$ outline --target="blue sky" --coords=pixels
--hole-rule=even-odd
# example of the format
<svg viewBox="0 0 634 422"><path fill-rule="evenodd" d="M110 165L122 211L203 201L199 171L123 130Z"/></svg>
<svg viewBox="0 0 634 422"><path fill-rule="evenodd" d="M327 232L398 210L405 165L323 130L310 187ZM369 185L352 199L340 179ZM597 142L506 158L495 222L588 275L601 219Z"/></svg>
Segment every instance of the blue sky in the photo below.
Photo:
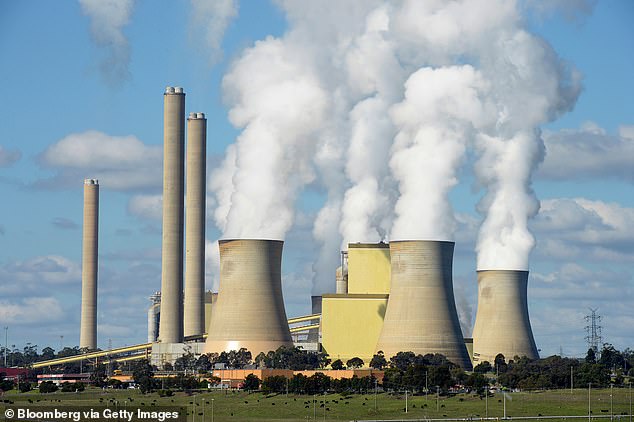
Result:
<svg viewBox="0 0 634 422"><path fill-rule="evenodd" d="M270 44L307 21L297 3L240 2L234 14L204 7L205 1L158 2L119 0L124 11L91 9L92 2L7 1L0 4L0 77L4 99L0 104L0 287L0 327L9 326L9 344L59 347L61 335L65 346L78 344L81 266L82 178L98 177L101 183L100 212L99 346L131 344L145 340L148 296L160 287L160 206L162 135L162 93L166 85L184 86L187 110L205 112L208 118L208 171L210 178L244 127L234 127L228 113L240 105L230 94L234 82L222 84L257 43ZM531 181L542 209L528 224L538 244L530 256L529 304L535 339L543 354L582 355L586 349L583 316L595 307L603 317L603 339L619 348L634 347L633 273L634 253L634 59L632 52L634 6L629 0L603 1L542 2L527 0L517 5L520 25L542 39L581 76L582 89L571 111L539 126L547 155ZM284 292L289 317L308 312L319 247L312 234L315 218L326 200L328 185L318 169L290 199L295 218L285 235ZM475 207L483 195L473 170L474 157L469 152L458 172L459 183L449 191L449 200L458 218L454 272L456 298L466 336L470 333L477 303L475 243L482 216ZM215 218L216 192L209 190L207 236L210 245L222 235ZM207 267L207 288L217 288L217 269L211 252ZM78 153L77 145L92 145L99 153ZM323 16L324 21L348 18L333 12Z"/></svg>

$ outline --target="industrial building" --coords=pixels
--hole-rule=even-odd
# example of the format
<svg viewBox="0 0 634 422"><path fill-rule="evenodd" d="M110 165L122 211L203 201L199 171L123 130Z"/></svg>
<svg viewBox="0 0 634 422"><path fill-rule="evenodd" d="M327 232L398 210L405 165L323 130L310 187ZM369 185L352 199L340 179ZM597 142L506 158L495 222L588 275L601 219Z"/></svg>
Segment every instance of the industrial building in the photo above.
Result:
<svg viewBox="0 0 634 422"><path fill-rule="evenodd" d="M537 348L533 336L528 312L527 297L528 271L495 270L477 271L478 285L478 307L473 332L473 359L476 364L484 361L493 362L497 354L502 353L508 361L516 356L534 359L539 357Z"/></svg>
<svg viewBox="0 0 634 422"><path fill-rule="evenodd" d="M495 355L538 357L528 315L527 294L528 271L478 271L478 309L472 341L464 338L459 322L453 292L452 266L454 242L429 240L404 240L387 243L350 243L342 255L341 266L333 270L336 292L311 297L313 314L288 319L284 305L281 280L283 241L267 239L223 239L219 241L220 259L220 284L218 293L204 292L205 227L206 119L203 113L190 113L185 127L185 92L180 87L167 87L164 94L164 143L162 269L161 291L153 294L148 312L148 343L119 349L126 360L151 356L152 363L160 367L186 353L217 353L245 348L254 356L284 346L298 346L311 351L323 350L333 360L360 357L367 366L375 353L382 351L387 359L401 351L411 351L417 354L439 353L466 370L482 360L493 361ZM97 180L87 179L84 186L84 213L82 291L81 347L96 349L98 186ZM105 353L112 358L114 350ZM187 132L187 149L185 143L185 128Z"/></svg>
<svg viewBox="0 0 634 422"><path fill-rule="evenodd" d="M359 357L368 365L375 352L375 348L382 328L390 290L390 259L389 246L384 243L372 244L356 243L348 245L348 251L342 255L342 266L337 269L337 294L322 294L321 307L321 331L322 347L329 355L332 360L340 359L344 362L354 357Z"/></svg>
<svg viewBox="0 0 634 422"><path fill-rule="evenodd" d="M80 348L94 350L97 346L97 289L98 267L98 233L99 199L99 185L97 179L84 179L84 186L82 257L82 292L80 334Z"/></svg>
<svg viewBox="0 0 634 422"><path fill-rule="evenodd" d="M282 293L281 268L283 242L275 240L249 239L219 240L220 260L220 282L218 300L212 312L204 353L217 353L245 348L251 352L253 357L262 352L266 353L282 346L292 347L293 343L288 325Z"/></svg>
<svg viewBox="0 0 634 422"><path fill-rule="evenodd" d="M451 361L465 369L471 369L471 362L468 356L460 326L453 293L452 268L454 242L409 240L390 242L391 278L391 288L382 330L375 349L390 357L401 351L411 351L417 354L443 354Z"/></svg>

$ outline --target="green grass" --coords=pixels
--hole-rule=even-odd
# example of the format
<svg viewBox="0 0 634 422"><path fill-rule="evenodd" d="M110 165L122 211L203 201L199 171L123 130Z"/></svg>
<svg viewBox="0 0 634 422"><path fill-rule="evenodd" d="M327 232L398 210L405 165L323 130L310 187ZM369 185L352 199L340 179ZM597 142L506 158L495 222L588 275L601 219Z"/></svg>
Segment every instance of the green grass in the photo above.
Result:
<svg viewBox="0 0 634 422"><path fill-rule="evenodd" d="M315 409L312 402L313 396L249 394L245 392L223 392L219 391L199 393L189 396L180 392L171 397L160 398L157 393L142 395L136 390L106 390L90 389L81 393L55 393L42 395L36 392L20 393L13 391L7 392L0 400L9 400L17 404L71 406L75 405L94 406L107 403L112 409L116 400L118 407L137 406L178 406L188 409L188 420L192 420L192 409L196 408L196 420L201 422L204 405L205 421L211 421L212 403L215 422L228 421L242 422L251 421L301 421L317 419L331 421L369 419L390 419L459 418L485 416L485 400L473 395L460 395L450 398L440 397L437 405L436 396L408 396L408 413L404 413L405 395L377 394L376 402L373 394L343 397L338 394L318 395ZM549 415L588 415L588 390L578 389L571 393L570 390L512 393L506 403L508 417ZM591 391L591 407L594 415L610 415L610 389ZM613 411L615 415L629 413L629 390L614 388L613 393ZM502 417L504 401L500 393L488 399L488 417ZM621 422L629 422L629 418L624 418Z"/></svg>

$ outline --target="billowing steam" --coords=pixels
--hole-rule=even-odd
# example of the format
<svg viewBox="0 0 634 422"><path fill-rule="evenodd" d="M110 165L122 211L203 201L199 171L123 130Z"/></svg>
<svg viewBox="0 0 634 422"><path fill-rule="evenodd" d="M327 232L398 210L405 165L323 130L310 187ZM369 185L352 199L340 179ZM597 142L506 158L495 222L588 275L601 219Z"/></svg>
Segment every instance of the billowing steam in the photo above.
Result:
<svg viewBox="0 0 634 422"><path fill-rule="evenodd" d="M531 187L532 174L544 158L544 146L540 134L539 126L552 120L573 107L580 92L579 76L568 70L547 43L519 29L510 36L495 40L492 50L483 52L481 61L484 73L496 78L492 88L491 97L495 100L498 112L494 127L485 128L478 136L476 147L481 156L475 167L477 177L487 191L478 208L485 216L478 238L477 249L477 269L507 269L528 270L528 259L535 242L528 228L528 220L539 211L539 203Z"/></svg>
<svg viewBox="0 0 634 422"><path fill-rule="evenodd" d="M203 38L207 45L210 61L212 65L219 61L222 57L221 43L225 32L231 20L237 16L238 12L238 4L237 0L191 0L192 10L192 19L195 27L201 30L203 34Z"/></svg>
<svg viewBox="0 0 634 422"><path fill-rule="evenodd" d="M293 222L293 205L298 191L315 177L310 162L315 150L316 132L321 124L327 103L327 98L309 64L310 60L300 46L295 47L291 42L270 38L248 49L232 67L224 79L223 86L228 101L232 105L228 115L233 125L243 129L234 146L230 147L227 157L212 179L211 186L217 197L218 205L215 215L217 225L223 229L223 238L260 238L283 239Z"/></svg>
<svg viewBox="0 0 634 422"><path fill-rule="evenodd" d="M436 68L423 68L412 74L406 83L405 98L402 102L392 107L392 117L399 130L394 143L390 167L399 184L400 195L395 207L397 216L391 234L392 239L417 239L452 240L455 227L452 208L448 200L448 192L458 182L456 174L466 149L466 142L471 134L471 125L480 126L488 111L478 95L487 88L488 84L471 65Z"/></svg>
<svg viewBox="0 0 634 422"><path fill-rule="evenodd" d="M544 157L539 127L572 107L579 93L579 84L574 73L564 66L547 42L525 31L517 2L505 0L407 1L398 2L354 0L331 2L299 2L279 1L289 21L289 30L281 39L269 37L244 52L224 79L224 89L231 106L230 117L233 124L244 129L234 145L229 148L223 166L215 172L211 185L219 203L214 216L225 237L283 237L292 225L294 201L299 191L317 175L329 198L316 219L313 233L322 249L316 268L316 293L332 290L323 283L333 283L337 256L332 245L393 239L453 239L455 221L448 194L456 183L468 149L473 149L479 157L475 170L479 183L486 193L478 208L485 215L477 245L479 269L526 269L534 240L527 228L527 220L537 212L539 204L531 188L531 175Z"/></svg>
<svg viewBox="0 0 634 422"><path fill-rule="evenodd" d="M129 23L135 0L79 0L82 12L90 18L91 26L91 34L96 44L106 50L106 56L100 65L101 72L107 82L113 86L118 86L129 77L130 50L128 41L123 32L123 28Z"/></svg>

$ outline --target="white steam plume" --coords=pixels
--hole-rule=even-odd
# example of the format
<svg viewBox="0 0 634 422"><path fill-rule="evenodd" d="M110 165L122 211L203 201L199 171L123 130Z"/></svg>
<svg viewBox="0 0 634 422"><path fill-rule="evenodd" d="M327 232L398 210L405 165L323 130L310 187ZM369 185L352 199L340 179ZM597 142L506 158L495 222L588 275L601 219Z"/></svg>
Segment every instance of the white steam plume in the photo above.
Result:
<svg viewBox="0 0 634 422"><path fill-rule="evenodd" d="M232 19L238 15L238 0L191 0L192 10L192 19L194 26L203 32L203 36L208 48L210 61L212 65L219 61L222 57L221 43L225 32Z"/></svg>
<svg viewBox="0 0 634 422"><path fill-rule="evenodd" d="M113 86L119 86L129 77L130 50L128 41L123 32L123 28L129 23L135 0L79 0L82 12L90 18L91 26L91 34L96 44L106 49L107 55L100 65L101 72L106 81Z"/></svg>
<svg viewBox="0 0 634 422"><path fill-rule="evenodd" d="M215 215L217 225L223 229L223 238L262 238L283 239L293 223L295 198L299 190L315 177L310 162L315 150L315 134L321 124L327 103L327 98L312 70L309 56L291 41L282 39L268 38L245 51L223 80L223 87L227 100L230 104L229 118L234 126L244 128L235 143L235 160L226 159L216 176L224 175L222 179L213 178L211 186L216 195L218 206ZM233 185L230 189L226 183Z"/></svg>
<svg viewBox="0 0 634 422"><path fill-rule="evenodd" d="M449 190L457 183L457 171L464 155L472 126L479 126L484 122L489 111L480 97L488 88L488 84L471 65L435 68L423 68L411 75L405 85L405 99L391 108L391 115L398 129L390 161L390 167L399 185L400 196L395 206L396 216L390 237L395 240L411 239L451 240L455 229L453 211L448 199Z"/></svg>
<svg viewBox="0 0 634 422"><path fill-rule="evenodd" d="M351 184L345 193L342 209L340 232L343 238L342 249L346 249L349 242L376 242L387 239L386 233L389 227L385 227L386 220L391 219L392 210L387 185L388 170L387 159L394 134L394 127L388 113L390 105L400 97L402 84L406 75L397 58L394 49L395 45L387 39L390 21L388 7L379 7L369 13L366 19L365 32L356 38L345 55L347 82L351 96L361 98L349 112L351 130L347 157L346 174Z"/></svg>
<svg viewBox="0 0 634 422"><path fill-rule="evenodd" d="M544 146L540 134L539 126L552 120L573 107L580 92L579 76L569 71L546 42L518 28L513 34L502 34L481 57L483 73L493 80L491 97L495 99L498 110L495 126L482 130L475 145L481 156L475 167L477 178L487 191L478 208L485 216L477 242L477 269L507 269L528 270L528 259L536 241L528 229L528 221L539 211L539 203L531 187L532 174L544 158Z"/></svg>
<svg viewBox="0 0 634 422"><path fill-rule="evenodd" d="M475 173L487 192L479 208L485 215L478 244L479 268L525 268L534 241L525 226L538 207L530 186L531 175L544 154L538 127L573 106L580 86L545 41L525 32L518 2L505 0L407 1L398 2L351 0L332 2L278 1L289 22L289 31L281 38L267 38L245 52L225 78L224 87L231 107L230 116L234 125L245 128L211 183L219 204L214 216L225 236L262 236L282 238L292 223L294 201L299 190L314 177L311 164L315 166L329 197L316 219L313 234L322 248L316 269L315 292L324 293L327 278L332 279L339 255L327 250L340 243L383 240L388 232L392 239L452 239L455 223L448 195L457 180L458 170L469 147L481 154Z"/></svg>
<svg viewBox="0 0 634 422"><path fill-rule="evenodd" d="M341 219L341 204L344 190L346 183L344 174L345 158L345 144L341 142L338 135L340 131L335 127L339 120L333 119L335 123L327 126L323 131L314 160L320 179L327 190L327 198L326 202L317 215L313 224L312 234L319 248L319 253L317 259L313 265L313 296L331 292L334 284L334 271L339 266L340 260L339 248L341 241L339 233L339 223ZM335 100L334 111L343 108L343 104Z"/></svg>

